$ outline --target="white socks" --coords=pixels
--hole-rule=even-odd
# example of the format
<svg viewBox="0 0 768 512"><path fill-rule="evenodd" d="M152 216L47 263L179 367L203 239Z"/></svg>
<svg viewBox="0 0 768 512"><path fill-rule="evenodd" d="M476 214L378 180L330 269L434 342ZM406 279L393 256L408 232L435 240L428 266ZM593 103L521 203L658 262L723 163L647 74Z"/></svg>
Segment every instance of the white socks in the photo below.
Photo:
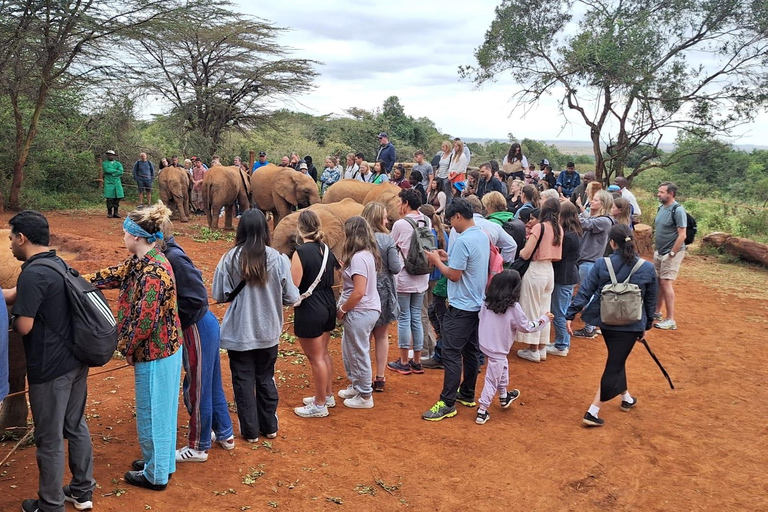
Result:
<svg viewBox="0 0 768 512"><path fill-rule="evenodd" d="M589 410L588 408L588 413L595 417L598 417L598 412L599 414L600 407L594 405L590 405Z"/></svg>
<svg viewBox="0 0 768 512"><path fill-rule="evenodd" d="M626 402L631 403L633 402L633 399L627 390L622 396L622 400Z"/></svg>

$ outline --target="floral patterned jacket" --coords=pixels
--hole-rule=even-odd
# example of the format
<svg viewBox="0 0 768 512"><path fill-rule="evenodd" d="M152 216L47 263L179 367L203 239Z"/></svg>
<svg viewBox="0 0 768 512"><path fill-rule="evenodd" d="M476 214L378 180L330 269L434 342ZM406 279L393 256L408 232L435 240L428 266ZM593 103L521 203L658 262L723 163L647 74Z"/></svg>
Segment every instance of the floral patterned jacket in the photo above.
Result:
<svg viewBox="0 0 768 512"><path fill-rule="evenodd" d="M174 354L180 346L182 339L182 331L178 314L176 290L171 266L163 253L153 248L140 260L136 255L119 265L82 276L101 289L120 288L117 317L118 327L118 349L124 355L131 354L136 362L145 362L164 358Z"/></svg>

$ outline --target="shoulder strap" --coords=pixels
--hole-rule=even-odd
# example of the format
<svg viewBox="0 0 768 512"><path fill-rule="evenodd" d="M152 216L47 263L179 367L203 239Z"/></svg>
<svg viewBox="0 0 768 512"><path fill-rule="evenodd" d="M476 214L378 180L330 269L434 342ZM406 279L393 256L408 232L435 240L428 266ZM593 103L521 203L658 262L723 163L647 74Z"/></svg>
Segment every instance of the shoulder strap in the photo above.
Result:
<svg viewBox="0 0 768 512"><path fill-rule="evenodd" d="M414 231L417 227L417 223L414 220L409 218L406 216L404 216L403 219L407 221L414 229ZM425 224L426 226L426 223Z"/></svg>
<svg viewBox="0 0 768 512"><path fill-rule="evenodd" d="M326 244L323 244L324 251L322 264L317 276L313 282L304 293L300 295L298 303L301 303L305 299L312 295L313 292L320 282L325 272L329 256L330 250Z"/></svg>
<svg viewBox="0 0 768 512"><path fill-rule="evenodd" d="M540 224L541 226L541 232L537 240L534 250L531 255L531 259L535 255L538 249L545 232L545 224Z"/></svg>
<svg viewBox="0 0 768 512"><path fill-rule="evenodd" d="M224 302L227 303L232 302L245 286L246 282L243 278L238 285L229 293L226 296L226 298Z"/></svg>
<svg viewBox="0 0 768 512"><path fill-rule="evenodd" d="M631 277L642 265L645 261L641 258L638 259L638 260L631 270L629 276L625 279L624 283L628 283Z"/></svg>
<svg viewBox="0 0 768 512"><path fill-rule="evenodd" d="M612 263L609 257L604 257L603 259L605 260L606 266L608 270L612 284L614 285L618 284L618 282L613 268ZM624 282L628 282L629 278L629 276L626 281ZM631 272L630 275L631 277Z"/></svg>
<svg viewBox="0 0 768 512"><path fill-rule="evenodd" d="M60 257L56 257L64 263L64 268L63 268L52 260L48 258L44 258L38 259L32 262L32 265L38 264L52 269L56 271L63 277L66 278L66 273L71 269L75 276L80 275L77 271L73 269L65 262Z"/></svg>

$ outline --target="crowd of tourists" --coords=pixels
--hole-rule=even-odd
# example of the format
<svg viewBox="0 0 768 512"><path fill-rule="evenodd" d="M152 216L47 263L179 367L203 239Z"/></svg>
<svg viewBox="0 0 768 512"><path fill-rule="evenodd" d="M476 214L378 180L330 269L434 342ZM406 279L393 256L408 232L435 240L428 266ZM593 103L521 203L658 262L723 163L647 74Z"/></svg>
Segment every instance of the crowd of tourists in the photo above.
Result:
<svg viewBox="0 0 768 512"><path fill-rule="evenodd" d="M373 202L344 223L345 240L340 260L330 251L317 214L301 210L296 231L302 242L290 259L270 246L270 231L264 214L255 208L242 213L233 246L221 258L213 275L212 299L230 304L220 324L208 308L209 296L199 269L174 239L169 209L161 203L134 209L123 221L123 241L131 257L84 277L98 288L117 288L118 348L134 370L137 435L141 458L130 462L125 482L152 490L164 490L179 462L205 462L214 443L229 451L236 447L236 432L244 442L276 438L280 427L277 414L279 395L274 376L285 306L294 306L294 331L312 369L313 391L293 411L302 418L326 417L339 400L350 409L373 409L375 393L386 392L387 371L403 376L443 369L443 386L434 404L421 417L435 422L457 415L456 404L476 408L475 423L486 424L496 394L503 409L509 407L522 393L511 385L508 356L515 341L522 345L516 354L522 360L541 364L550 356L568 357L572 336L603 337L609 354L595 397L581 421L588 426L603 426L600 407L620 395L622 411L630 411L639 401L628 391L625 362L636 341L652 328L675 329L673 283L685 253L686 212L675 200L678 188L670 181L659 186L654 263L639 259L632 227L640 211L623 178L604 191L588 172L582 179L571 164L555 178L544 160L542 175L530 170L518 144L514 144L500 166L492 162L480 164L478 174L467 173L469 158L460 140L444 144L433 165L419 152L407 186L400 193L400 218L390 226L385 205ZM57 271L33 262L44 259L66 266L51 248L48 222L41 213L26 210L10 219L12 252L23 264L16 288L2 290L7 304L12 307L11 327L24 337L40 479L38 499L23 502L23 511L62 510L65 501L84 511L93 507L93 452L84 413L88 369L68 348L73 335L65 285ZM634 283L642 294L642 312L637 320L622 326L603 323L600 298L604 286L616 280ZM342 326L341 351L347 385L335 393L333 363L328 346L338 320ZM219 349L227 351L239 424L235 433L222 383ZM190 415L186 445L176 449L178 386L184 368L183 401ZM337 173L386 174L401 180L406 174L382 157L370 170L361 165ZM396 320L398 344L394 359L389 357L388 327ZM71 481L64 487L64 438L67 442ZM487 365L481 393L475 389L482 364ZM579 312L586 326L574 331L571 323ZM338 299L333 289L336 271L342 276Z"/></svg>

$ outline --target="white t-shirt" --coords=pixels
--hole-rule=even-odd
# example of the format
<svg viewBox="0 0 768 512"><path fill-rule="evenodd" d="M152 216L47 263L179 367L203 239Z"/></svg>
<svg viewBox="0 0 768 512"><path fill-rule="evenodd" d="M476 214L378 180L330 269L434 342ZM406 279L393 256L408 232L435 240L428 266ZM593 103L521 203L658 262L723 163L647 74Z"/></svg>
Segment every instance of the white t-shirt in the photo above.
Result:
<svg viewBox="0 0 768 512"><path fill-rule="evenodd" d="M359 166L355 163L353 165L349 166L347 166L344 172L343 178L346 179L352 179L355 177L355 173L359 170Z"/></svg>

